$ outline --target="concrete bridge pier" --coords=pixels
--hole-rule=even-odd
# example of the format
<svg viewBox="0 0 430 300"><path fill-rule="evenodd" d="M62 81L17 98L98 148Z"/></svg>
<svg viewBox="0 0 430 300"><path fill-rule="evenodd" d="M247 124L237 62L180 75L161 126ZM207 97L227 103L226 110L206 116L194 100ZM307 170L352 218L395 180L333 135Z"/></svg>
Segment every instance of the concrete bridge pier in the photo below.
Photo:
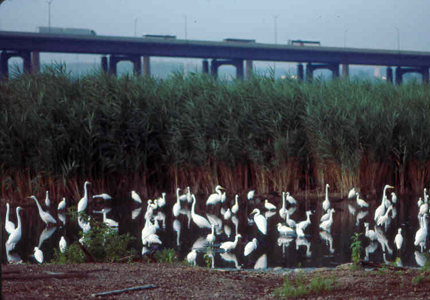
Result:
<svg viewBox="0 0 430 300"><path fill-rule="evenodd" d="M236 67L236 79L241 80L243 80L244 76L244 70L243 61L242 59L226 60L221 60L213 59L211 63L211 76L212 76L216 78L218 77L218 70L220 66L225 65L232 65Z"/></svg>
<svg viewBox="0 0 430 300"><path fill-rule="evenodd" d="M251 60L246 60L245 63L245 69L246 75L245 77L247 81L251 80L253 73L253 61Z"/></svg>
<svg viewBox="0 0 430 300"><path fill-rule="evenodd" d="M23 69L25 73L32 73L33 69L32 60L32 53L29 51L2 51L0 55L0 79L6 79L9 77L9 73L8 60L13 57L19 57L23 59Z"/></svg>
<svg viewBox="0 0 430 300"><path fill-rule="evenodd" d="M396 80L396 84L400 85L402 83L403 79L403 75L407 73L417 73L421 74L422 78L422 82L425 84L429 84L429 67L420 67L416 68L408 67L402 67L398 66L396 69L395 74Z"/></svg>
<svg viewBox="0 0 430 300"><path fill-rule="evenodd" d="M297 66L297 77L299 81L304 81L304 69L303 64L299 63Z"/></svg>
<svg viewBox="0 0 430 300"><path fill-rule="evenodd" d="M209 62L207 60L203 60L202 63L202 73L207 74L209 73Z"/></svg>
<svg viewBox="0 0 430 300"><path fill-rule="evenodd" d="M386 81L390 83L393 83L393 69L391 67L387 67L386 70Z"/></svg>
<svg viewBox="0 0 430 300"><path fill-rule="evenodd" d="M339 64L316 64L308 63L306 67L306 79L309 83L310 82L313 80L313 72L318 69L327 69L331 71L332 71L332 78L335 79L339 77Z"/></svg>
<svg viewBox="0 0 430 300"><path fill-rule="evenodd" d="M108 64L108 57L106 56L102 56L101 59L101 67L103 72L107 72L109 71Z"/></svg>
<svg viewBox="0 0 430 300"><path fill-rule="evenodd" d="M343 64L341 65L342 67L341 66L342 72L342 78L344 79L348 79L349 77L349 64Z"/></svg>
<svg viewBox="0 0 430 300"><path fill-rule="evenodd" d="M150 56L145 55L143 58L143 75L145 76L149 76L151 75L150 66Z"/></svg>
<svg viewBox="0 0 430 300"><path fill-rule="evenodd" d="M136 55L111 55L109 61L109 73L116 76L117 74L117 64L121 61L129 61L133 63L133 67L134 73L135 75L140 76L142 73L142 65L140 60L141 60L140 56Z"/></svg>

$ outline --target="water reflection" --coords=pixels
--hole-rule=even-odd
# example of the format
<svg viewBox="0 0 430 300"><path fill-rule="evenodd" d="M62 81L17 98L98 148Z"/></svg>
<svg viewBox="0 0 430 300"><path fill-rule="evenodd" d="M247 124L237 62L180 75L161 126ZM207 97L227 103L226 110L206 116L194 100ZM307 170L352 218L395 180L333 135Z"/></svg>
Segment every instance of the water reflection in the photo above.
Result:
<svg viewBox="0 0 430 300"><path fill-rule="evenodd" d="M115 203L115 200L105 201L103 199L90 201L91 217L120 229L121 234L128 232L139 239L134 246L142 249L142 255L165 248L175 248L181 261L191 252L196 251L196 264L207 266L209 260L201 259L206 254L207 259L210 259L210 266L219 268L261 268L281 266L281 267L297 267L299 263L304 267L334 266L351 260L351 237L355 232L367 233L361 237L364 259L377 262L394 261L405 266L418 267L424 264L426 240L414 246L415 233L421 228L423 232L428 220L427 213L421 213L417 203L418 196L398 195L395 203L387 198L360 196L369 203L369 208L359 207L356 198L342 199L330 195L331 207L324 218L321 196L312 198L295 197L298 205L291 205L287 200L284 205L281 198L270 198L270 202L276 206L276 209L265 210L263 197L257 197L250 201L246 198L237 197L238 209L235 214L231 209L236 203L236 196L227 197L224 203L220 202L206 207L204 196L199 196L190 206L188 198L179 201L179 210L175 218L171 209L177 201L176 197L165 196L154 201L143 201L142 205L131 199L126 207L119 207L109 203ZM20 212L22 219L22 238L18 243L7 244L8 235L3 235L2 242L6 246L2 254L2 262L37 261L31 257L36 245L44 255L44 261L49 261L53 256L53 248L60 248L60 240L67 240L70 245L79 238L79 231L88 232L91 228L90 221L78 218L77 222L67 221L64 209L57 212L54 198L50 209L43 209L60 222L46 226L39 216L37 204L33 201ZM201 217L207 220L211 228L200 228L192 221L192 205ZM394 239L400 227L405 241L398 252ZM225 252L220 246L226 242L234 243L239 234L244 238L238 239L235 248ZM9 207L8 218L11 221L17 220L16 207ZM250 242L256 240L258 246L248 253L244 248ZM384 211L378 221L373 218L377 207ZM3 206L2 213L6 213L7 207ZM214 240L207 238L213 233ZM322 226L323 221L330 226Z"/></svg>

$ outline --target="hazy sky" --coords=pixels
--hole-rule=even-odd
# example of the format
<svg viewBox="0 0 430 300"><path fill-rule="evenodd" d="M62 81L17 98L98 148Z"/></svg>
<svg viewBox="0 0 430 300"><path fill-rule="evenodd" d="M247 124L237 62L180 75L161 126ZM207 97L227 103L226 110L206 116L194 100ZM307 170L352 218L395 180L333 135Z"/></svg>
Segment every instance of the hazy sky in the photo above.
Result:
<svg viewBox="0 0 430 300"><path fill-rule="evenodd" d="M397 27L400 39L400 49L405 50L430 51L429 35L430 21L430 0L366 0L362 1L334 0L302 0L298 1L278 0L258 1L252 0L98 0L53 0L51 6L51 26L85 28L92 28L100 35L134 36L135 18L138 37L144 33L175 35L179 38L185 38L185 15L187 20L188 39L205 40L221 40L228 37L252 39L264 43L275 43L275 19L277 15L277 43L285 43L289 39L305 39L321 41L322 45L343 47L346 38L347 47L397 49ZM0 6L0 30L29 31L35 32L38 26L48 26L48 0L8 0Z"/></svg>

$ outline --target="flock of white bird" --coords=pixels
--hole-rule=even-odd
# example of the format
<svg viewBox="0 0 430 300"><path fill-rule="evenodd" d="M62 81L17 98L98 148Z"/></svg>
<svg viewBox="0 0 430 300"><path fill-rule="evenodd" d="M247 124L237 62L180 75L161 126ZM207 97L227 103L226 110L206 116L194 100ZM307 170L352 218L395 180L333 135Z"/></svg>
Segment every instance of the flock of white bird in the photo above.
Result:
<svg viewBox="0 0 430 300"><path fill-rule="evenodd" d="M206 199L206 216L201 215L196 212L196 197L188 186L185 193L181 194L181 189L177 187L176 200L172 206L173 228L177 235L177 247L181 244L180 240L181 224L178 217L182 214L187 216L189 229L192 221L201 231L208 230L205 234L196 240L186 258L188 262L195 265L199 252L206 252L208 247L212 250L206 254L212 259L213 267L213 252L219 252L224 260L234 262L236 268L240 268L236 255L239 241L244 236L248 239L243 249L243 256L247 257L257 249L259 243L265 240L268 233L268 219L277 214L282 221L277 223L276 228L279 234L278 243L284 252L291 242L295 241L297 251L301 245L306 246L306 256L311 256L310 245L305 233L311 222L312 211L306 211L306 219L299 222L294 221L291 217L297 207L297 202L289 192L282 192L282 203L280 209L266 199L262 205L254 200L255 195L253 190L249 191L245 200L239 202L239 195L235 195L234 203L231 207L226 202L226 193L224 188L218 185L213 193ZM364 223L365 235L371 243L365 248L367 260L370 253L374 252L377 247L376 240L382 245L385 260L385 251L392 252L384 233L390 225L392 219L396 217L397 211L396 207L397 199L395 192L391 192L391 200L387 196L387 190L394 188L389 185L385 185L383 192L381 204L376 208L374 216L374 229L370 229L369 222ZM161 197L154 200L147 200L144 218L144 226L141 232L142 250L142 255L148 254L164 242L157 233L160 228L159 221L163 222L161 228L166 229L166 193L162 193ZM427 218L429 212L428 195L424 189L424 199L420 198L418 202L419 208L418 218L420 227L416 233L414 245L420 247L421 253L416 250L415 254L418 264L422 263L422 253L426 247L428 229ZM22 233L22 227L20 213L22 208L16 206L17 226L9 220L10 208L8 202L6 208L5 229L9 236L6 243L6 251L9 262L20 261L19 256L13 254L12 250L21 239ZM319 221L320 237L327 242L330 252L334 252L331 231L335 210L331 205L329 198L329 184L325 185L325 196L321 204L323 214ZM44 210L35 196L30 196L37 206L40 218L47 226L40 236L39 243L34 249L34 257L37 262L44 263L43 253L40 248L44 240L50 237L56 229L57 221L50 213ZM359 194L354 187L349 193L348 199L356 199L356 206L348 203L349 212L353 215L360 209L357 215L357 227L362 218L367 215L369 206L365 200L361 199ZM254 236L246 235L239 233L239 214L247 214L246 219L248 226L255 226ZM88 186L91 184L87 180L84 184L84 195L79 201L77 207L78 213L86 211L89 200ZM107 217L109 210L105 208L98 212L103 214L103 223L112 228L118 228L118 222ZM65 225L65 215L66 201L64 197L57 207L59 220ZM88 233L91 228L90 222L78 216L78 224L84 233ZM403 245L402 229L399 227L394 242L399 252ZM255 263L254 268L267 268L267 255L263 254ZM66 238L62 236L59 242L59 248L61 252L65 252L67 245ZM136 191L131 191L131 199L140 204L144 203ZM227 224L223 224L222 217L226 221L230 220L235 226L235 236L231 237L231 229ZM92 196L108 201L113 199L110 195L104 193ZM142 207L140 206L132 211L132 219L136 219L140 214ZM47 190L45 201L46 207L50 207L51 201ZM249 205L252 210L249 216L247 210Z"/></svg>

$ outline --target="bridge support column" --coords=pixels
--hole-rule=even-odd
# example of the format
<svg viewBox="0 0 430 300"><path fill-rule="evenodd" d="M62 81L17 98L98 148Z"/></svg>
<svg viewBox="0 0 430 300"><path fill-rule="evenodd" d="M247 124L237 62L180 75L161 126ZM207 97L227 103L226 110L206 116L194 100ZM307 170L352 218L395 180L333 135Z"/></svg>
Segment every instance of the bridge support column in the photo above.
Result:
<svg viewBox="0 0 430 300"><path fill-rule="evenodd" d="M342 64L342 78L344 79L348 79L349 77L349 64Z"/></svg>
<svg viewBox="0 0 430 300"><path fill-rule="evenodd" d="M236 70L236 79L239 80L243 81L244 77L244 69L243 60L238 60L235 62Z"/></svg>
<svg viewBox="0 0 430 300"><path fill-rule="evenodd" d="M207 60L203 60L202 65L202 73L207 74L209 73L209 62Z"/></svg>
<svg viewBox="0 0 430 300"><path fill-rule="evenodd" d="M253 73L253 61L251 60L246 60L245 62L246 76L245 76L247 81L251 80Z"/></svg>
<svg viewBox="0 0 430 300"><path fill-rule="evenodd" d="M427 67L423 67L422 70L422 80L423 84L429 84L429 68Z"/></svg>
<svg viewBox="0 0 430 300"><path fill-rule="evenodd" d="M393 83L393 69L391 67L387 67L386 70L386 81L390 83Z"/></svg>
<svg viewBox="0 0 430 300"><path fill-rule="evenodd" d="M33 73L40 72L40 53L38 52L33 52L31 53L32 57L31 59L32 63L32 71Z"/></svg>
<svg viewBox="0 0 430 300"><path fill-rule="evenodd" d="M108 64L108 57L106 56L102 56L101 59L101 67L103 72L107 72L109 71Z"/></svg>
<svg viewBox="0 0 430 300"><path fill-rule="evenodd" d="M299 81L303 81L304 79L304 70L303 63L302 65L301 63L297 65L297 77Z"/></svg>
<svg viewBox="0 0 430 300"><path fill-rule="evenodd" d="M145 76L149 76L151 75L150 66L150 56L145 55L143 58L143 75Z"/></svg>
<svg viewBox="0 0 430 300"><path fill-rule="evenodd" d="M21 56L23 60L24 70L25 73L32 73L32 59L31 52L29 51L23 51L20 56Z"/></svg>
<svg viewBox="0 0 430 300"><path fill-rule="evenodd" d="M313 67L311 63L308 63L306 66L306 81L308 82L312 82L313 80Z"/></svg>
<svg viewBox="0 0 430 300"><path fill-rule="evenodd" d="M117 76L117 66L118 58L116 56L112 55L111 55L109 59L109 73L112 75Z"/></svg>
<svg viewBox="0 0 430 300"><path fill-rule="evenodd" d="M402 82L403 71L400 66L398 66L395 71L395 83L398 85L400 85Z"/></svg>
<svg viewBox="0 0 430 300"><path fill-rule="evenodd" d="M9 59L8 55L6 51L2 51L0 54L0 80L7 79L8 79L8 59Z"/></svg>
<svg viewBox="0 0 430 300"><path fill-rule="evenodd" d="M141 76L142 74L142 64L141 57L139 56L134 56L133 59L134 72L135 76Z"/></svg>

